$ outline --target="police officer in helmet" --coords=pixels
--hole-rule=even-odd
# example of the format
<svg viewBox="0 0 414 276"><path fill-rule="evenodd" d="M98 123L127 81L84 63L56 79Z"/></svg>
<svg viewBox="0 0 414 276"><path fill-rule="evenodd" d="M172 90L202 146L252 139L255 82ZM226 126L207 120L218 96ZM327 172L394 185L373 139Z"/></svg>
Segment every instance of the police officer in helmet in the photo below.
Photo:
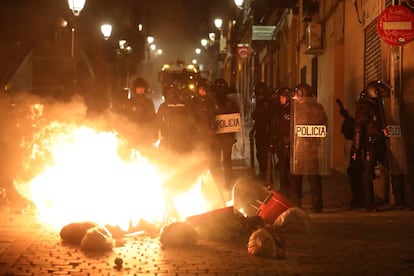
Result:
<svg viewBox="0 0 414 276"><path fill-rule="evenodd" d="M302 183L304 175L310 184L310 188L312 205L311 207L313 212L320 213L323 209L322 186L322 180L321 173L323 168L319 167L321 159L327 159L327 156L320 156L319 151L323 145L326 145L326 136L308 135L303 136L296 133L294 137L290 137L294 155L291 159L292 172L290 184L290 196L294 203L301 207L302 189ZM316 91L310 84L300 84L296 87L292 98L293 106L292 119L294 124L291 124L296 132L296 126L319 126L326 131L327 121L327 116L322 105L316 101ZM325 155L327 154L324 150Z"/></svg>
<svg viewBox="0 0 414 276"><path fill-rule="evenodd" d="M276 90L275 97L277 98L278 102L277 108L274 115L272 125L272 142L275 148L276 153L278 158L278 162L276 165L276 170L278 171L280 179L280 187L279 192L288 197L290 197L290 133L291 113L290 103L292 91L287 87L281 87Z"/></svg>
<svg viewBox="0 0 414 276"><path fill-rule="evenodd" d="M190 137L191 129L191 123L189 113L189 108L186 102L180 99L180 91L175 83L168 83L164 88L163 93L165 100L160 106L157 113L157 118L161 139L160 148L175 153L183 153L191 151L191 141Z"/></svg>
<svg viewBox="0 0 414 276"><path fill-rule="evenodd" d="M156 129L154 125L154 121L156 116L154 105L152 99L146 96L149 86L148 82L142 77L137 77L132 83L130 89L133 93L132 97L129 101L127 105L127 114L131 121L137 124L139 132L138 143L142 145L144 144L149 145L156 141L157 137L157 133Z"/></svg>
<svg viewBox="0 0 414 276"><path fill-rule="evenodd" d="M214 143L213 152L214 160L213 162L214 166L212 169L213 174L218 174L218 173L222 164L223 169L224 179L224 184L226 188L231 188L232 174L232 151L233 145L237 142L235 133L216 133L214 136ZM219 78L214 80L213 84L211 88L214 98L216 115L225 114L239 113L240 111L237 103L228 97L229 88L226 80Z"/></svg>
<svg viewBox="0 0 414 276"><path fill-rule="evenodd" d="M390 87L381 81L374 80L368 83L365 88L357 105L355 119L354 141L352 151L352 160L361 160L362 164L362 172L361 179L364 196L364 201L366 210L371 211L378 211L377 204L374 193L373 180L375 173L375 168L379 163L389 168L391 172L391 183L395 200L395 204L397 208L402 208L406 206L403 183L400 176L393 173L391 169L392 164L389 162L393 162L391 153L387 143L388 133L386 126L386 121L383 103L383 97L390 95Z"/></svg>
<svg viewBox="0 0 414 276"><path fill-rule="evenodd" d="M258 161L259 165L259 178L271 182L270 174L271 172L271 162L269 162L271 159L268 160L270 152L271 129L271 125L273 114L273 110L272 102L270 98L270 93L268 85L264 82L258 82L254 87L255 104L255 108L252 114L252 119L254 120L254 124L249 136L254 136L255 140L256 150L256 157Z"/></svg>
<svg viewBox="0 0 414 276"><path fill-rule="evenodd" d="M216 128L215 115L216 114L215 109L214 102L212 98L211 85L210 81L204 78L200 78L197 83L196 95L191 101L191 109L193 121L193 129L195 132L195 146L199 146L205 151L209 154L211 154L212 146Z"/></svg>

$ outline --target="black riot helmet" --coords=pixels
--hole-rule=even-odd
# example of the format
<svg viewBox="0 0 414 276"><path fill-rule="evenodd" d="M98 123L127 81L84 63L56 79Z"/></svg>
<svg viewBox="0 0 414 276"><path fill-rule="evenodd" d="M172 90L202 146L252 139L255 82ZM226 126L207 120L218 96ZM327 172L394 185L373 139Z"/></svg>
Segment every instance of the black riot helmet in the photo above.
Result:
<svg viewBox="0 0 414 276"><path fill-rule="evenodd" d="M211 84L211 83L208 79L204 78L199 78L197 82L197 88L196 93L197 91L197 96L201 97L206 96L209 94L210 94ZM200 88L201 89L203 89L205 94L201 94Z"/></svg>
<svg viewBox="0 0 414 276"><path fill-rule="evenodd" d="M292 92L290 88L286 87L279 87L281 88L277 88L275 92L276 97L284 96L288 98L289 99L291 98L292 94Z"/></svg>
<svg viewBox="0 0 414 276"><path fill-rule="evenodd" d="M213 88L214 92L221 94L227 94L227 93L229 89L228 84L226 80L222 78L217 78L219 79L215 79L212 85L212 90Z"/></svg>
<svg viewBox="0 0 414 276"><path fill-rule="evenodd" d="M315 89L310 85L306 83L302 84L300 84L296 86L293 92L293 98L311 97L315 97L316 96Z"/></svg>
<svg viewBox="0 0 414 276"><path fill-rule="evenodd" d="M132 86L131 88L135 93L135 89L138 87L143 87L145 89L145 93L148 89L149 85L147 81L142 77L138 77L132 82Z"/></svg>
<svg viewBox="0 0 414 276"><path fill-rule="evenodd" d="M390 95L390 90L391 90L390 86L379 80L374 80L376 81L371 81L366 85L365 92L365 96L372 98L389 97Z"/></svg>
<svg viewBox="0 0 414 276"><path fill-rule="evenodd" d="M203 87L201 88L203 88L207 91L209 90L211 86L211 82L208 79L204 78L199 78L197 82L197 88Z"/></svg>
<svg viewBox="0 0 414 276"><path fill-rule="evenodd" d="M257 82L253 88L254 95L256 98L263 97L269 97L269 89L268 85L264 82Z"/></svg>
<svg viewBox="0 0 414 276"><path fill-rule="evenodd" d="M163 96L166 98L173 98L178 96L179 90L178 86L174 83L169 83L163 87Z"/></svg>

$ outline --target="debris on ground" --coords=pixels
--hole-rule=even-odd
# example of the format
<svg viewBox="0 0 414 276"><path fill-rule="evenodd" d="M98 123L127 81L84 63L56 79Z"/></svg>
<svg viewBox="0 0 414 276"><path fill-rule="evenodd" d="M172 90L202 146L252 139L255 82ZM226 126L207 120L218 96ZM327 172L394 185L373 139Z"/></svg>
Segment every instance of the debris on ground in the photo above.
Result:
<svg viewBox="0 0 414 276"><path fill-rule="evenodd" d="M199 239L199 235L192 225L185 222L173 222L163 228L159 238L160 242L163 247L179 247L192 246L197 245Z"/></svg>

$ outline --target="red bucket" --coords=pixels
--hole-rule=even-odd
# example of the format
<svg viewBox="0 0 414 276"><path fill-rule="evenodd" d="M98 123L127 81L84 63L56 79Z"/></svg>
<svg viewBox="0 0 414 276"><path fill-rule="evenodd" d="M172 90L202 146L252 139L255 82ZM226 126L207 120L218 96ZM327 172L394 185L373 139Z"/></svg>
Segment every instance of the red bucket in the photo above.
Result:
<svg viewBox="0 0 414 276"><path fill-rule="evenodd" d="M263 203L259 206L258 215L259 216L263 219L265 223L269 224L273 224L277 217L290 208L294 207L296 206L285 197L281 195L281 194L274 191L271 191L268 196Z"/></svg>

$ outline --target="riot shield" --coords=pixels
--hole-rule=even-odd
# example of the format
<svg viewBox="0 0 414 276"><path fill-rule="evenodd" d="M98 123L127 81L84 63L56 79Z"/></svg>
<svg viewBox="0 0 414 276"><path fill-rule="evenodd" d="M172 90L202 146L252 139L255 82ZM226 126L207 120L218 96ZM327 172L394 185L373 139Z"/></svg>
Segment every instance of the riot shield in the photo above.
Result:
<svg viewBox="0 0 414 276"><path fill-rule="evenodd" d="M318 102L316 97L299 97L292 100L291 113L291 140L290 155L291 173L295 175L329 175L330 167L328 147L329 149L328 136L327 116L322 104Z"/></svg>
<svg viewBox="0 0 414 276"><path fill-rule="evenodd" d="M383 99L385 118L385 125L388 131L388 141L387 145L388 149L387 156L389 160L388 165L390 170L392 174L397 175L405 175L408 173L407 164L407 159L404 141L403 133L401 129L400 108L400 103L399 98L395 97L389 97L387 94Z"/></svg>

